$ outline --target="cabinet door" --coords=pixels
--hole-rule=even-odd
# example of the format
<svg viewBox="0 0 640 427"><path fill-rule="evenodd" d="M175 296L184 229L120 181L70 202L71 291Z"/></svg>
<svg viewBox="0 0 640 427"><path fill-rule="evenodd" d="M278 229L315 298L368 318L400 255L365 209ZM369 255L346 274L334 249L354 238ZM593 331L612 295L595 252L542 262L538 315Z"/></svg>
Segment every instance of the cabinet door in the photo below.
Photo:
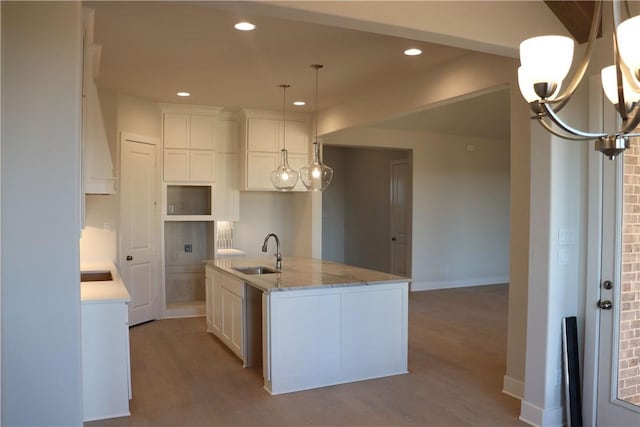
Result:
<svg viewBox="0 0 640 427"><path fill-rule="evenodd" d="M212 291L211 305L210 309L211 311L211 323L212 331L218 335L220 335L221 331L222 319L222 302L221 298L222 284L222 278L220 274L216 273L213 276L211 291Z"/></svg>
<svg viewBox="0 0 640 427"><path fill-rule="evenodd" d="M242 298L223 287L221 292L222 308L222 338L235 353L242 358L244 357L243 318L242 310L243 302Z"/></svg>
<svg viewBox="0 0 640 427"><path fill-rule="evenodd" d="M281 121L271 119L252 118L248 119L247 142L247 147L248 151L252 151L275 152L280 150L280 144L278 140L279 131L278 126L281 125Z"/></svg>
<svg viewBox="0 0 640 427"><path fill-rule="evenodd" d="M213 279L212 275L210 275L209 268L206 268L205 285L205 301L206 315L207 331L212 331L212 319L213 311L212 313L213 299L212 289Z"/></svg>
<svg viewBox="0 0 640 427"><path fill-rule="evenodd" d="M216 181L214 197L214 220L223 221L239 221L239 197L238 174L238 156L234 153L224 153L216 152L216 166L215 171L216 177Z"/></svg>
<svg viewBox="0 0 640 427"><path fill-rule="evenodd" d="M193 149L216 150L214 138L214 117L207 115L190 115L190 148Z"/></svg>
<svg viewBox="0 0 640 427"><path fill-rule="evenodd" d="M247 152L247 166L246 170L247 176L247 190L275 190L270 179L271 172L276 169L278 162L278 157L279 153L251 152Z"/></svg>
<svg viewBox="0 0 640 427"><path fill-rule="evenodd" d="M218 120L215 125L214 134L214 138L216 146L216 150L219 154L221 152L228 153L238 153L239 136L238 123L234 120Z"/></svg>
<svg viewBox="0 0 640 427"><path fill-rule="evenodd" d="M192 182L215 182L215 151L205 150L189 150L190 164L190 172L189 177Z"/></svg>
<svg viewBox="0 0 640 427"><path fill-rule="evenodd" d="M164 148L179 148L177 149L189 148L189 115L176 113L164 113Z"/></svg>
<svg viewBox="0 0 640 427"><path fill-rule="evenodd" d="M189 181L189 150L178 150L170 149L168 150L164 150L164 181Z"/></svg>
<svg viewBox="0 0 640 427"><path fill-rule="evenodd" d="M306 122L298 121L286 121L286 144L287 148L290 153L297 153L306 154L309 150L309 126Z"/></svg>

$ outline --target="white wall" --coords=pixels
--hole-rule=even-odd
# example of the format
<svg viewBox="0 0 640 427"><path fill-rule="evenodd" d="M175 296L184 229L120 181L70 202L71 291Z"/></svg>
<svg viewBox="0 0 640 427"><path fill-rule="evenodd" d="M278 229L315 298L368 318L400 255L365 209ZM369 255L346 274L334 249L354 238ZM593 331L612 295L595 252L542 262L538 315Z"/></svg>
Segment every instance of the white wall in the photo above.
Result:
<svg viewBox="0 0 640 427"><path fill-rule="evenodd" d="M267 255L260 250L265 237L268 233L275 233L280 238L282 256L311 256L311 231L304 213L311 208L310 200L312 195L307 193L251 192L240 192L240 221L235 224L234 233L234 246L247 252L248 256L263 256L275 254L275 243L270 240ZM301 228L302 232L298 233Z"/></svg>
<svg viewBox="0 0 640 427"><path fill-rule="evenodd" d="M116 176L119 176L119 140L121 132L132 133L151 137L160 138L161 130L161 113L158 105L150 101L140 98L107 90L99 90L99 96L111 155L114 160L114 169ZM86 212L85 225L80 242L81 261L85 262L110 260L117 264L117 240L119 212L119 194L113 195L87 195L85 208ZM115 188L120 188L118 183Z"/></svg>
<svg viewBox="0 0 640 427"><path fill-rule="evenodd" d="M82 50L80 2L2 2L2 168L2 425L13 426L19 425L78 426L82 424L80 317L79 259L80 202L81 88Z"/></svg>
<svg viewBox="0 0 640 427"><path fill-rule="evenodd" d="M562 425L564 415L563 408L561 332L561 318L568 316L582 316L584 273L584 253L581 249L586 230L586 184L585 173L587 149L592 149L585 144L572 142L553 137L538 125L532 131L531 241L529 300L525 384L521 415L522 419L535 425L548 426ZM586 97L579 91L561 113L579 129L586 129ZM575 235L575 243L567 244L559 241L560 231L569 231ZM566 260L561 260L561 251L566 253Z"/></svg>
<svg viewBox="0 0 640 427"><path fill-rule="evenodd" d="M509 142L445 135L440 135L369 128L343 130L324 137L325 144L373 147L388 147L393 140L393 148L404 148L413 150L413 238L412 247L413 269L412 273L414 290L501 283L509 282ZM468 152L465 148L467 144L476 145L476 151Z"/></svg>

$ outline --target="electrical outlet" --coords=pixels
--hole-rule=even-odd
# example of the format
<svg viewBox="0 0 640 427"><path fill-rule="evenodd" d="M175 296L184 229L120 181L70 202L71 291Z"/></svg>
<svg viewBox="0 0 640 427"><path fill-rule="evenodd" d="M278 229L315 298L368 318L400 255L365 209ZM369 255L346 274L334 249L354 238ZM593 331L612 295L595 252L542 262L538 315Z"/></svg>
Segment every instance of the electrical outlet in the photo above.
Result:
<svg viewBox="0 0 640 427"><path fill-rule="evenodd" d="M184 252L191 253L192 251L192 244L185 244L184 247Z"/></svg>

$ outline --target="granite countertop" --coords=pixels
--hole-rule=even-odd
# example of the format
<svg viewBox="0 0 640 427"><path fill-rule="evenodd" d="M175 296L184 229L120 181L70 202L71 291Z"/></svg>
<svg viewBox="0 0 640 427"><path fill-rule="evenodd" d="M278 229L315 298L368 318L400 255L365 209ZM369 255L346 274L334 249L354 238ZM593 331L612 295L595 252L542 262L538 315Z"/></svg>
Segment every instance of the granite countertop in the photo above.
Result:
<svg viewBox="0 0 640 427"><path fill-rule="evenodd" d="M81 301L83 304L88 303L101 303L124 302L130 302L131 298L117 270L112 262L95 262L91 263L81 263L81 272L110 272L112 276L112 280L108 281L97 281L81 282Z"/></svg>
<svg viewBox="0 0 640 427"><path fill-rule="evenodd" d="M277 273L257 275L248 275L235 270L234 267L249 267L264 266L275 270L275 257L257 257L255 258L224 258L213 260L208 260L207 264L267 292L287 290L313 289L331 287L406 282L410 282L409 278L372 270L317 259L301 257L287 257L283 258L281 271Z"/></svg>

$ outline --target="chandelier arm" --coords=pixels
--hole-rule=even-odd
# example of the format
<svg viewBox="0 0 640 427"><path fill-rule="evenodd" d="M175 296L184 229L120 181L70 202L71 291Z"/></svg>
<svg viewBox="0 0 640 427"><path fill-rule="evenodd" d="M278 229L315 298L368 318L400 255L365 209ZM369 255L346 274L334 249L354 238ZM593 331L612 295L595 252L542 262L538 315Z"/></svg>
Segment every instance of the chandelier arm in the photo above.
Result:
<svg viewBox="0 0 640 427"><path fill-rule="evenodd" d="M554 135L563 139L574 141L589 141L593 139L593 138L582 137L578 136L564 134L557 131L549 124L543 120L543 117L531 117L539 122L538 123L550 133Z"/></svg>
<svg viewBox="0 0 640 427"><path fill-rule="evenodd" d="M612 36L613 42L614 60L618 100L619 108L616 109L624 123L628 120L627 110L625 101L624 92L623 74L624 72L621 65L623 61L622 60L619 51L617 33L616 28L620 21L620 5L617 1L612 4L612 9L613 31Z"/></svg>
<svg viewBox="0 0 640 427"><path fill-rule="evenodd" d="M602 133L595 133L585 132L575 129L563 122L552 108L545 102L541 102L540 104L546 116L555 124L567 133L587 139L594 139L601 138L607 136L606 134Z"/></svg>
<svg viewBox="0 0 640 427"><path fill-rule="evenodd" d="M581 82L585 74L591 59L595 43L602 14L602 5L603 1L596 2L587 45L584 55L570 83L562 93L553 100L546 100L556 105L556 111L560 111L566 104L575 91L578 86Z"/></svg>
<svg viewBox="0 0 640 427"><path fill-rule="evenodd" d="M621 130L622 134L628 134L636 129L640 123L640 104L635 106L634 110L628 120L625 121Z"/></svg>

